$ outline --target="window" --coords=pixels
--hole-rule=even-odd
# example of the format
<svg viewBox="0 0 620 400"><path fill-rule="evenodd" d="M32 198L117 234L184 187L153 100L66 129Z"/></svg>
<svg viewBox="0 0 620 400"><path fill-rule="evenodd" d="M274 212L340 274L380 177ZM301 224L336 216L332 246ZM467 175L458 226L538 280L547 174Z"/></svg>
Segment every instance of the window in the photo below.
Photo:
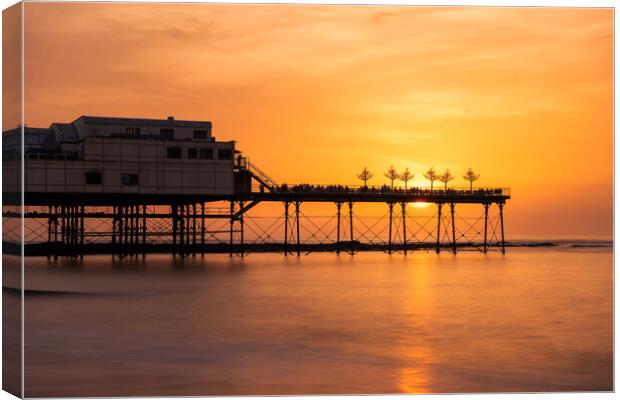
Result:
<svg viewBox="0 0 620 400"><path fill-rule="evenodd" d="M174 139L174 129L173 129L164 128L160 129L160 137L163 139Z"/></svg>
<svg viewBox="0 0 620 400"><path fill-rule="evenodd" d="M138 185L138 174L123 173L122 176L122 184L125 185Z"/></svg>
<svg viewBox="0 0 620 400"><path fill-rule="evenodd" d="M189 159L197 159L198 157L198 149L196 148L188 148L187 157Z"/></svg>
<svg viewBox="0 0 620 400"><path fill-rule="evenodd" d="M218 159L221 160L231 160L232 158L232 151L229 149L218 149Z"/></svg>
<svg viewBox="0 0 620 400"><path fill-rule="evenodd" d="M194 130L193 135L194 139L208 139L208 131L206 130Z"/></svg>
<svg viewBox="0 0 620 400"><path fill-rule="evenodd" d="M182 156L182 151L181 147L168 147L167 150L167 158L170 159L180 159Z"/></svg>
<svg viewBox="0 0 620 400"><path fill-rule="evenodd" d="M126 135L129 136L139 136L140 134L140 128L132 127L127 127L126 130Z"/></svg>
<svg viewBox="0 0 620 400"><path fill-rule="evenodd" d="M211 148L200 148L199 151L199 158L202 159L207 159L212 160L213 158L213 149Z"/></svg>
<svg viewBox="0 0 620 400"><path fill-rule="evenodd" d="M87 184L101 184L102 182L102 176L101 172L97 171L87 171L85 175L86 183Z"/></svg>

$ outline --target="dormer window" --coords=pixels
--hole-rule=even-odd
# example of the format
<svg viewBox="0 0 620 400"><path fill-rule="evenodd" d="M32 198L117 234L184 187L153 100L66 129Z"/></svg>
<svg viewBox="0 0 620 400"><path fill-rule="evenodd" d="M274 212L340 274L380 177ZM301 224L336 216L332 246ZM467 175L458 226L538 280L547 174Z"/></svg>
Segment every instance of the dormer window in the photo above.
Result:
<svg viewBox="0 0 620 400"><path fill-rule="evenodd" d="M126 130L126 135L129 136L139 136L140 134L140 128L134 127L127 127Z"/></svg>

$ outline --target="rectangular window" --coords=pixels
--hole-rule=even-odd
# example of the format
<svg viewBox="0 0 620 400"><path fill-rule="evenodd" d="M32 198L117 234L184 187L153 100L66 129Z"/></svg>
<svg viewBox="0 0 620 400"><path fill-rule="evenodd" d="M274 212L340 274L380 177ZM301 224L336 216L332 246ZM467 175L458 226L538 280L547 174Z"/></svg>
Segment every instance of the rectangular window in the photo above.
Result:
<svg viewBox="0 0 620 400"><path fill-rule="evenodd" d="M122 176L122 184L125 185L138 185L139 180L138 178L138 174L123 173Z"/></svg>
<svg viewBox="0 0 620 400"><path fill-rule="evenodd" d="M173 129L164 128L160 129L160 137L163 139L174 139L174 129Z"/></svg>
<svg viewBox="0 0 620 400"><path fill-rule="evenodd" d="M218 149L218 159L221 160L231 160L232 158L232 151L229 149Z"/></svg>
<svg viewBox="0 0 620 400"><path fill-rule="evenodd" d="M206 130L194 130L193 134L193 138L196 139L208 139L208 131Z"/></svg>
<svg viewBox="0 0 620 400"><path fill-rule="evenodd" d="M126 130L126 135L129 136L139 136L140 134L140 128L132 127L127 127Z"/></svg>
<svg viewBox="0 0 620 400"><path fill-rule="evenodd" d="M180 159L182 156L182 151L181 147L168 147L167 150L167 158L170 159Z"/></svg>
<svg viewBox="0 0 620 400"><path fill-rule="evenodd" d="M87 171L86 174L85 178L86 180L86 184L101 184L102 182L102 176L101 172L97 171Z"/></svg>
<svg viewBox="0 0 620 400"><path fill-rule="evenodd" d="M198 149L196 148L188 148L187 157L189 159L197 159L198 157Z"/></svg>
<svg viewBox="0 0 620 400"><path fill-rule="evenodd" d="M201 159L205 159L212 160L213 158L213 149L211 148L200 148L199 151L199 158Z"/></svg>

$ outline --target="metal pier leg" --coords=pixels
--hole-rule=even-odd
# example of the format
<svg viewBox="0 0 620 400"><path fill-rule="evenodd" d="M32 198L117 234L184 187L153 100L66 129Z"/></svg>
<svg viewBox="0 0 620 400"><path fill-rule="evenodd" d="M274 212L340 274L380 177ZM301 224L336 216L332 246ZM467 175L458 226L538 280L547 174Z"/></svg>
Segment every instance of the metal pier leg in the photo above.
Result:
<svg viewBox="0 0 620 400"><path fill-rule="evenodd" d="M501 234L501 248L502 254L505 254L505 246L504 227L503 208L504 204L502 203L498 203L499 209L500 218Z"/></svg>
<svg viewBox="0 0 620 400"><path fill-rule="evenodd" d="M135 204L134 208L135 212L134 213L134 226L135 234L134 253L136 257L137 257L140 252L140 206Z"/></svg>
<svg viewBox="0 0 620 400"><path fill-rule="evenodd" d="M178 207L175 203L170 206L171 207L172 223L172 253L173 257L176 257L177 249L177 235L178 213Z"/></svg>
<svg viewBox="0 0 620 400"><path fill-rule="evenodd" d="M177 224L177 252L180 257L183 258L183 235L184 230L183 219L183 207L180 203L180 205L178 205Z"/></svg>
<svg viewBox="0 0 620 400"><path fill-rule="evenodd" d="M201 257L204 257L205 251L205 204L203 201L201 204Z"/></svg>
<svg viewBox="0 0 620 400"><path fill-rule="evenodd" d="M111 238L112 252L114 258L114 251L116 244L116 239L117 219L117 210L116 206L113 206L112 211L112 231Z"/></svg>
<svg viewBox="0 0 620 400"><path fill-rule="evenodd" d="M403 235L403 245L404 253L406 256L407 252L407 246L406 225L406 209L407 203L403 202L402 204L401 202L402 211L402 215Z"/></svg>
<svg viewBox="0 0 620 400"><path fill-rule="evenodd" d="M229 246L229 256L232 257L233 255L233 233L234 221L233 217L234 213L234 203L232 200L230 203L230 225Z"/></svg>
<svg viewBox="0 0 620 400"><path fill-rule="evenodd" d="M48 217L47 238L47 243L48 247L47 252L47 257L48 261L51 257L52 251L52 223L53 219L52 218L52 207L48 206Z"/></svg>
<svg viewBox="0 0 620 400"><path fill-rule="evenodd" d="M54 256L55 261L58 257L58 214L59 210L58 206L55 206L54 209L54 249L53 247L54 255Z"/></svg>
<svg viewBox="0 0 620 400"><path fill-rule="evenodd" d="M436 248L436 253L440 253L441 230L442 207L444 205L441 203L437 203L438 209L438 220L437 227Z"/></svg>
<svg viewBox="0 0 620 400"><path fill-rule="evenodd" d="M191 244L190 240L191 236L191 212L190 205L188 204L186 205L185 206L185 226L186 230L185 235L185 255L189 257L191 250Z"/></svg>
<svg viewBox="0 0 620 400"><path fill-rule="evenodd" d="M339 254L341 250L341 241L340 237L341 231L341 209L342 205L341 201L336 203L337 209L337 230L336 249L336 253Z"/></svg>
<svg viewBox="0 0 620 400"><path fill-rule="evenodd" d="M66 242L66 222L65 211L65 207L64 205L60 207L60 217L61 225L60 229L61 233L61 244L60 248L64 251Z"/></svg>
<svg viewBox="0 0 620 400"><path fill-rule="evenodd" d="M147 226L147 204L143 205L142 214L142 257L145 258L146 252L146 246Z"/></svg>
<svg viewBox="0 0 620 400"><path fill-rule="evenodd" d="M488 222L488 214L489 204L484 204L484 234L483 251L486 255L488 246L487 244L487 240Z"/></svg>
<svg viewBox="0 0 620 400"><path fill-rule="evenodd" d="M389 212L389 229L388 234L389 232L388 243L388 253L391 254L392 252L392 239L393 213L393 208L394 204L390 202L389 204L388 202Z"/></svg>
<svg viewBox="0 0 620 400"><path fill-rule="evenodd" d="M123 221L123 217L122 212L123 208L122 206L118 206L117 211L117 216L118 222L117 220L118 228L118 244L116 249L118 257L122 257L123 255L122 253L124 236L123 234L124 230Z"/></svg>
<svg viewBox="0 0 620 400"><path fill-rule="evenodd" d="M239 217L240 231L240 254L243 258L244 254L244 217L242 212ZM244 205L244 201L240 201L239 204L239 209L242 210Z"/></svg>
<svg viewBox="0 0 620 400"><path fill-rule="evenodd" d="M284 203L284 252L285 256L288 255L288 238L289 232L288 234L289 222L289 207L290 203L287 201L285 202Z"/></svg>
<svg viewBox="0 0 620 400"><path fill-rule="evenodd" d="M455 205L454 203L450 203L451 216L452 230L452 244L453 252L455 255L457 251L456 246L455 225L455 220L454 215Z"/></svg>
<svg viewBox="0 0 620 400"><path fill-rule="evenodd" d="M84 215L85 209L84 211L84 206L81 206L80 211L80 253L80 259L83 259L84 253L84 237L85 233L84 220Z"/></svg>
<svg viewBox="0 0 620 400"><path fill-rule="evenodd" d="M354 239L353 226L353 202L349 201L348 205L349 207L349 215L350 235L350 251L353 256L354 253L354 242L353 244Z"/></svg>
<svg viewBox="0 0 620 400"><path fill-rule="evenodd" d="M192 256L195 256L196 252L196 236L197 232L196 221L197 223L196 205L194 202L192 205Z"/></svg>
<svg viewBox="0 0 620 400"><path fill-rule="evenodd" d="M295 202L296 222L296 237L297 251L297 255L300 256L301 247L300 234L300 220L299 216L300 212L300 202Z"/></svg>

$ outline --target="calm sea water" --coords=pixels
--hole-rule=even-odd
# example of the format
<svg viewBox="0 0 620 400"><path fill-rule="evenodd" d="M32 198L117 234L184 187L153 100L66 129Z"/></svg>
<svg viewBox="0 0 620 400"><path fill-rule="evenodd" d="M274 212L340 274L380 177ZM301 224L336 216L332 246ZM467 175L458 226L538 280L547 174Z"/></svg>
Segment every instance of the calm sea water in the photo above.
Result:
<svg viewBox="0 0 620 400"><path fill-rule="evenodd" d="M43 258L27 258L26 328L25 345L26 396L96 396L381 393L427 392L612 391L612 339L613 256L611 248L568 248L516 249L501 254L416 252L409 254L360 253L356 255L312 254L301 257L254 253L242 259L217 254L176 261L163 254L135 260L112 261L110 256L90 256L81 261L48 261Z"/></svg>

